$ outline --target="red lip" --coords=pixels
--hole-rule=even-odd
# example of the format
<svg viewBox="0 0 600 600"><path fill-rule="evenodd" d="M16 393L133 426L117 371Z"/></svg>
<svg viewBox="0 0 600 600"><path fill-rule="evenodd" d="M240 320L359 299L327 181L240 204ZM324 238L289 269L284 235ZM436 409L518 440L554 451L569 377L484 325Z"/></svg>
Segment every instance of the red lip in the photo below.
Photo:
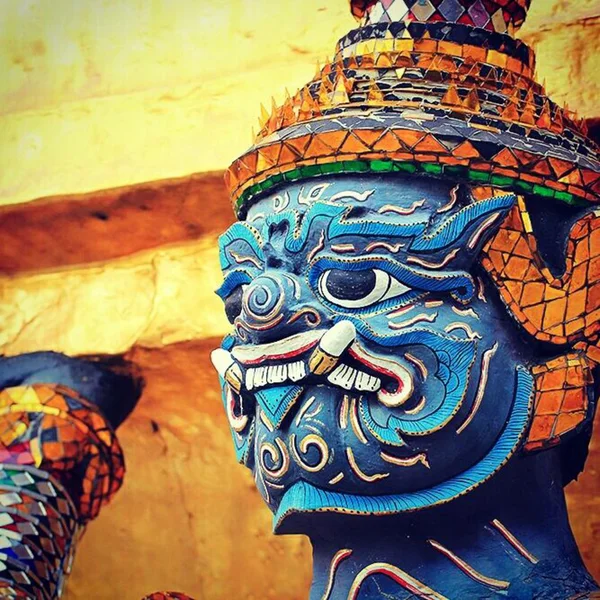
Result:
<svg viewBox="0 0 600 600"><path fill-rule="evenodd" d="M379 365L374 364L365 359L364 357L360 356L350 348L349 353L354 359L363 364L367 367L372 371L379 373L388 377L396 382L398 386L396 393L400 393L404 386L404 383L396 374L389 370ZM386 393L384 389L381 393Z"/></svg>
<svg viewBox="0 0 600 600"><path fill-rule="evenodd" d="M308 343L305 345L296 349L285 353L265 355L259 358L251 360L240 361L242 364L251 366L259 364L267 360L271 360L275 361L288 359L293 358L305 352L317 344L318 340Z"/></svg>
<svg viewBox="0 0 600 600"><path fill-rule="evenodd" d="M392 407L397 407L402 405L406 402L413 392L413 382L412 377L408 370L400 365L382 357L372 356L363 348L359 346L354 346L349 349L349 354L356 360L364 365L373 372L378 373L396 382L397 386L394 391L387 391L382 387L378 392L379 399L385 406ZM381 363L393 363L392 368L387 368Z"/></svg>
<svg viewBox="0 0 600 600"><path fill-rule="evenodd" d="M255 345L239 346L232 349L232 353L237 361L246 366L252 366L259 365L266 361L284 361L300 355L306 352L315 346L324 333L324 330L314 330L313 332L301 334L260 346Z"/></svg>

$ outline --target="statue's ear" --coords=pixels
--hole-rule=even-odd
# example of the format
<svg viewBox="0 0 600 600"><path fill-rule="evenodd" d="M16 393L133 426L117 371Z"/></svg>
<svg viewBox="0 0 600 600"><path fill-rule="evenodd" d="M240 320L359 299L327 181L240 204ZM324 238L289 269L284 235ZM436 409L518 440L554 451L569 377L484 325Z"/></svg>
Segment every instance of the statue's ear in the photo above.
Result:
<svg viewBox="0 0 600 600"><path fill-rule="evenodd" d="M483 249L480 260L482 265L490 275L508 309L525 330L536 339L543 342L561 345L569 344L584 351L588 359L600 364L600 211L591 211L581 216L570 230L566 245L564 272L559 277L553 274L539 252L530 217L523 198L519 197L518 202L504 221L496 234Z"/></svg>
<svg viewBox="0 0 600 600"><path fill-rule="evenodd" d="M559 444L564 448L565 476L568 480L577 474L584 462L596 403L593 374L598 375L600 360L600 210L581 214L569 231L564 250L564 268L561 274L553 273L539 251L531 220L523 198L519 197L517 203L494 236L482 250L481 263L493 280L507 309L527 332L538 341L557 345L557 353L563 354L532 368L535 381L535 405L531 428L524 447L528 452ZM538 236L544 235L544 231L536 231ZM567 345L571 350L564 354Z"/></svg>

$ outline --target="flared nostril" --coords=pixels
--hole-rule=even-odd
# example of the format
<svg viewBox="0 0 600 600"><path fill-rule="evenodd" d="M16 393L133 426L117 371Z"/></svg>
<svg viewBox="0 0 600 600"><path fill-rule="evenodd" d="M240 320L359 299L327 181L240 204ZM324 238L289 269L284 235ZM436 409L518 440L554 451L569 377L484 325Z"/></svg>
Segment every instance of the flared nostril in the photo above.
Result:
<svg viewBox="0 0 600 600"><path fill-rule="evenodd" d="M235 321L236 334L243 344L261 344L281 339L316 328L331 326L324 314L319 311L314 296L302 280L289 272L271 271L254 278L244 289L242 300L242 309Z"/></svg>
<svg viewBox="0 0 600 600"><path fill-rule="evenodd" d="M279 282L271 278L262 276L249 285L244 295L243 306L247 316L261 321L271 319L281 310L284 302L284 292Z"/></svg>
<svg viewBox="0 0 600 600"><path fill-rule="evenodd" d="M261 285L254 288L251 293L248 302L250 309L257 314L263 315L269 312L273 307L273 295L271 290L266 285Z"/></svg>

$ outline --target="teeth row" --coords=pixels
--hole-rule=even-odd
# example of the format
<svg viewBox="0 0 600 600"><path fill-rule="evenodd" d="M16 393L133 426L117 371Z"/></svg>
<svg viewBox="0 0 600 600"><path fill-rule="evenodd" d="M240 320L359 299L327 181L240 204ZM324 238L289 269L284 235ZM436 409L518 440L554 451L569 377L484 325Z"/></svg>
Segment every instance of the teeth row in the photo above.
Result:
<svg viewBox="0 0 600 600"><path fill-rule="evenodd" d="M293 363L265 367L251 368L246 371L246 388L250 390L264 386L268 384L281 383L288 379L294 382L298 381L306 376L306 369L305 365L301 360Z"/></svg>
<svg viewBox="0 0 600 600"><path fill-rule="evenodd" d="M328 376L328 380L332 383L341 387L347 390L354 388L360 391L377 391L381 386L381 379L367 374L342 363Z"/></svg>
<svg viewBox="0 0 600 600"><path fill-rule="evenodd" d="M293 363L265 367L251 368L246 371L246 388L250 390L263 387L269 384L278 384L290 380L295 383L307 376L305 362L298 361ZM378 391L381 386L381 379L341 363L327 378L331 383L348 390L355 389L359 391Z"/></svg>

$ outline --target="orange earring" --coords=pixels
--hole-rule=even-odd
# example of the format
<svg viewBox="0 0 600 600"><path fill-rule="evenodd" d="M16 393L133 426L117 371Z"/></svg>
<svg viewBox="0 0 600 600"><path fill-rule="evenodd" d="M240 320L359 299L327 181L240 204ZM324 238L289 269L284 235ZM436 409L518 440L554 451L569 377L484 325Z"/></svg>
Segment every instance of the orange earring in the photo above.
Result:
<svg viewBox="0 0 600 600"><path fill-rule="evenodd" d="M600 363L600 211L594 211L587 214L575 223L569 234L566 251L566 268L561 278L555 278L539 255L529 216L522 196L496 234L483 249L481 263L491 276L509 310L527 332L538 340L559 345L570 344L573 350L567 354L533 367L532 372L535 379L535 403L532 424L525 447L528 451L556 444L568 433L577 429L587 418L590 407L589 396L593 366Z"/></svg>

